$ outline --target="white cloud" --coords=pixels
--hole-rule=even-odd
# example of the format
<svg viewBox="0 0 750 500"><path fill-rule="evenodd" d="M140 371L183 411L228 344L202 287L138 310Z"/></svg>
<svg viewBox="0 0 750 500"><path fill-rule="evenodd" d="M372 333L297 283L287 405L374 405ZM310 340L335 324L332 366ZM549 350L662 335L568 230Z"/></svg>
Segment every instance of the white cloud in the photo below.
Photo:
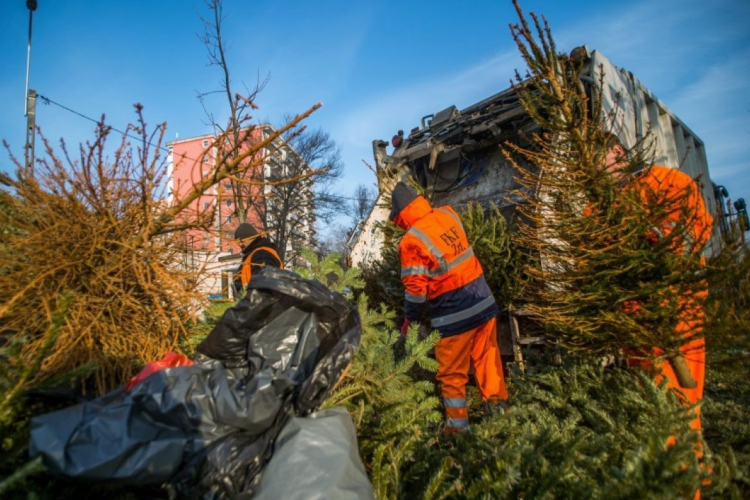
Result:
<svg viewBox="0 0 750 500"><path fill-rule="evenodd" d="M363 98L360 105L351 110L333 125L332 135L345 144L345 163L353 174L352 167L358 171L363 171L362 159L372 163L371 141L377 138L387 140L399 129L404 129L407 134L410 128L417 126L422 116L436 112L453 105L460 109L509 87L515 69L521 66L520 58L516 51L507 51L490 59L452 74L447 74L428 78L374 97L370 96Z"/></svg>
<svg viewBox="0 0 750 500"><path fill-rule="evenodd" d="M667 0L609 7L606 12L595 13L575 24L553 29L559 50L567 50L583 43L601 51L616 64L630 70L648 87L705 142L712 177L721 182L740 181L747 187L750 178L750 168L736 159L750 157L750 97L746 97L746 89L750 88L750 46L745 23L750 13L750 6L738 6L727 0L710 3L696 0ZM460 109L508 87L514 70L523 66L514 46L479 64L443 75L426 77L422 80L361 101L333 126L333 134L346 145L345 158L350 175L362 171L361 158L371 162L371 141L376 138L388 139L400 128L406 130L417 125L420 118L455 103Z"/></svg>
<svg viewBox="0 0 750 500"><path fill-rule="evenodd" d="M705 143L710 172L715 183L735 186L742 196L747 196L750 185L750 96L746 93L750 85L750 46L746 46L733 55L717 58L706 66L700 77L672 94L669 106Z"/></svg>

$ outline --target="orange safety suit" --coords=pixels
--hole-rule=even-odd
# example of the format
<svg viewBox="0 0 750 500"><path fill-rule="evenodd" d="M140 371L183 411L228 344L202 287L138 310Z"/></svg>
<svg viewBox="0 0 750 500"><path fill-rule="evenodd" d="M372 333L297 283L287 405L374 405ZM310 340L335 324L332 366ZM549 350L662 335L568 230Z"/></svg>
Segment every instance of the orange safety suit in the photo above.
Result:
<svg viewBox="0 0 750 500"><path fill-rule="evenodd" d="M702 248L710 237L713 219L707 210L703 198L697 185L690 176L678 170L658 165L654 165L627 185L625 189L637 189L642 200L649 203L658 202L666 208L666 217L654 231L658 234L667 237L678 223L686 224L687 235L691 241L682 241L678 247L674 248L675 252L691 251ZM702 303L707 295L707 290L702 290L693 297L685 297L684 316L677 322L675 334L693 337L680 350L697 385L692 389L681 387L671 365L668 361L659 362L656 367L662 374L657 380L661 380L661 376L666 377L668 387L678 390L691 405L699 403L703 395L705 375L705 343L703 338L695 338L696 333L702 332L704 317ZM691 424L694 429L701 430L699 405ZM639 359L631 359L628 364L650 367L651 361ZM659 355L664 354L660 349L654 347L654 354ZM703 256L700 261L705 262Z"/></svg>
<svg viewBox="0 0 750 500"><path fill-rule="evenodd" d="M439 366L437 379L440 384L446 415L447 429L460 430L468 426L468 415L465 390L470 364L474 367L476 381L482 398L485 402L494 406L504 406L508 396L504 381L496 332L496 317L499 311L494 298L485 280L482 268L469 243L459 216L448 206L433 209L424 197L417 196L393 218L394 223L407 231L400 242L401 278L405 288L405 319L412 321L420 319L423 305L429 302L432 327L442 334L435 348L435 355Z"/></svg>
<svg viewBox="0 0 750 500"><path fill-rule="evenodd" d="M710 237L713 219L706 209L704 200L697 185L690 176L676 169L658 165L654 165L635 174L634 177L626 179L622 186L627 190L635 190L645 204L660 204L664 209L666 217L647 235L650 240L669 236L677 224L683 224L687 232L685 241L676 238L674 252L678 253L700 250ZM670 362L666 360L656 363L655 369L661 374L656 377L657 384L666 377L668 388L675 390L683 397L686 403L692 406L700 402L703 396L705 376L705 343L703 338L695 337L703 330L704 312L701 304L707 295L707 290L702 290L689 297L685 297L680 309L684 314L675 327L675 334L692 337L680 349L697 387L690 389L681 386ZM628 365L652 368L653 363L649 359L637 358L629 358ZM691 427L697 431L701 430L700 407L696 405L694 417L691 421ZM636 301L629 301L623 306L626 312L636 312L640 306ZM657 357L665 354L662 349L652 347L653 355ZM585 208L584 215L591 216L590 208ZM667 443L668 446L674 443L675 438L671 437ZM697 491L693 500L700 499L700 491ZM697 449L697 456L702 457L702 451ZM701 256L701 263L705 265L705 257Z"/></svg>
<svg viewBox="0 0 750 500"><path fill-rule="evenodd" d="M655 165L637 177L625 189L637 189L641 199L648 203L661 203L666 209L666 217L654 231L656 236L668 236L678 223L685 224L688 241L680 241L673 250L679 252L700 250L710 238L713 220L706 208L704 200L697 185L690 176L678 170L659 165ZM677 391L688 405L695 406L694 415L690 425L695 431L701 432L700 408L699 404L703 396L705 377L705 361L706 355L704 338L695 336L701 333L705 316L702 304L709 292L704 289L685 299L680 308L684 313L675 327L675 334L691 338L679 349L696 384L695 388L686 388L681 386L670 362L665 360L655 364L660 374L656 377L657 384L664 376L667 381L667 387ZM629 359L629 365L638 365L649 369L652 364L649 360L637 359ZM653 347L654 354L658 356L665 354L661 349ZM701 495L698 489L693 498L699 500ZM699 448L696 453L700 459L704 455ZM675 443L675 438L671 437L667 445ZM705 257L701 255L701 264L705 265ZM707 480L704 485L711 483Z"/></svg>

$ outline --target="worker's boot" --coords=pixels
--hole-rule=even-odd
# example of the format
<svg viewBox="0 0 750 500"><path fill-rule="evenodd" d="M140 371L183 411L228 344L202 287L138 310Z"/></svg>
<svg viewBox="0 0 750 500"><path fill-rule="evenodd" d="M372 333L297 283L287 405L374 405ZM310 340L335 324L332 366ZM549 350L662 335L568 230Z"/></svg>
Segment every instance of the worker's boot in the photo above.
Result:
<svg viewBox="0 0 750 500"><path fill-rule="evenodd" d="M468 431L470 427L469 427L468 423L466 426L462 427L457 427L450 425L446 425L441 433L445 436L456 434L457 434Z"/></svg>
<svg viewBox="0 0 750 500"><path fill-rule="evenodd" d="M508 411L510 405L507 400L503 400L496 396L492 396L483 403L484 416L490 416L503 413Z"/></svg>

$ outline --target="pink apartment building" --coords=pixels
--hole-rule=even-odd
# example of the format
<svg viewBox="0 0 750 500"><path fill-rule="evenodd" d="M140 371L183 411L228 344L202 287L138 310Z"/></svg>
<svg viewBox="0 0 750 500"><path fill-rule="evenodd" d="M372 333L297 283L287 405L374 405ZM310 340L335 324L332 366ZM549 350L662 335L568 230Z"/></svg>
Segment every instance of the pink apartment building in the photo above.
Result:
<svg viewBox="0 0 750 500"><path fill-rule="evenodd" d="M220 185L214 186L190 205L187 217L200 217L215 209L210 231L192 229L185 231L184 240L186 260L184 265L194 267L206 264L205 293L229 296L228 286L232 281L232 275L239 265L241 257L239 247L233 239L233 234L240 222L235 214L233 187L231 181L223 181ZM218 151L213 147L215 139L213 133L167 142L170 182L170 204L192 191L194 185L206 176L212 174L217 162ZM275 154L270 156L264 164L259 165L244 175L267 180L272 174L283 170L285 160L294 158L299 162L299 155L288 145L282 143ZM273 196L267 200L260 195L268 193L268 188L243 186L243 196L264 200L248 212L246 221L260 228L265 228L265 203L273 203ZM260 125L251 130L248 143L257 143L275 130L269 125ZM312 196L312 191L302 194ZM248 157L247 162L254 161Z"/></svg>
<svg viewBox="0 0 750 500"><path fill-rule="evenodd" d="M231 181L225 181L212 188L194 202L189 208L190 216L197 217L215 208L215 215L211 232L194 229L186 231L186 244L190 249L211 252L239 251L239 248L232 248L234 243L232 238L239 221L235 214L234 199ZM214 138L213 134L176 140L166 144L169 149L171 195L173 200L181 198L191 191L194 185L205 177L212 174L216 165L218 153L213 146ZM247 221L259 228L263 226L263 214L258 211L252 211L247 214ZM260 142L265 134L264 127L257 127L251 131L250 142ZM246 194L250 196L257 195L261 188L256 188ZM255 172L262 171L264 165L260 165ZM254 172L247 172L248 178ZM248 162L253 160L248 158Z"/></svg>

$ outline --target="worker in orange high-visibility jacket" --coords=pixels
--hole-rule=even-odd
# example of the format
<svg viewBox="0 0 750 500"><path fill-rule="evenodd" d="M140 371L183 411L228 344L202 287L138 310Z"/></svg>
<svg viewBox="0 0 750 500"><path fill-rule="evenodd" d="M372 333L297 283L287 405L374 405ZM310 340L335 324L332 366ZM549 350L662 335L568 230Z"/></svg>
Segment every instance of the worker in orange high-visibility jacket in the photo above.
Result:
<svg viewBox="0 0 750 500"><path fill-rule="evenodd" d="M669 236L679 219L687 214L687 234L689 241L682 242L679 248L674 248L675 252L692 251L684 246L690 245L697 249L702 248L710 236L713 219L707 210L699 188L690 176L677 170L655 164L633 180L628 189L638 189L642 198L655 198L668 205L667 211L668 217L654 232L656 238ZM659 362L657 368L667 380L667 386L678 390L690 405L695 405L701 401L704 389L705 369L705 342L701 334L705 315L702 305L707 295L707 288L684 298L684 302L680 305L681 315L675 329L675 334L692 338L680 348L696 386L692 388L681 386L673 367L668 361ZM692 426L696 430L701 431L700 406L696 406ZM649 361L631 360L629 364L650 365ZM660 355L664 353L655 347L655 354ZM702 264L705 259L701 256Z"/></svg>
<svg viewBox="0 0 750 500"><path fill-rule="evenodd" d="M705 205L704 199L696 182L686 173L665 166L653 165L633 174L623 173L628 164L626 152L617 139L613 138L604 161L604 167L620 180L624 190L634 190L646 204L658 204L664 207L665 218L647 236L655 241L668 236L678 224L684 225L686 232L685 238L676 239L673 251L677 253L700 251L710 238L713 220ZM661 374L657 379L666 378L668 387L676 390L691 405L697 405L703 397L705 373L705 341L701 335L704 321L704 311L702 305L707 295L707 288L685 298L680 307L681 315L675 329L675 335L691 337L680 349L692 377L696 383L695 387L682 387L671 363L665 360L658 363L656 367ZM701 431L700 406L696 406L694 417L691 423L693 429ZM651 361L633 358L629 360L629 364L650 367ZM664 354L662 350L654 347L654 354L659 356ZM632 308L640 307L636 303L626 305ZM701 255L701 263L705 265L705 258Z"/></svg>
<svg viewBox="0 0 750 500"><path fill-rule="evenodd" d="M625 149L614 136L602 166L618 178L625 190L634 190L645 203L663 205L666 216L647 236L655 242L661 238L668 237L678 225L684 225L686 233L684 238L676 238L672 250L677 253L700 251L710 237L713 221L696 182L687 174L665 166L655 165L632 174L624 173L628 163ZM674 390L689 405L695 407L691 427L701 433L700 406L704 391L706 350L704 339L701 335L705 316L702 304L708 293L707 287L684 298L679 308L681 312L675 330L675 334L689 339L679 348L690 375L695 383L693 387L683 387L671 361L666 360L658 362L655 367L659 373L656 378L657 383L665 378L669 388ZM628 359L628 364L652 367L652 362L641 357ZM663 350L653 347L653 355L660 356L664 354ZM625 305L635 311L640 305L636 302ZM667 441L668 446L674 444L676 440L674 436ZM700 489L694 495L693 500L700 500ZM703 451L700 447L695 452L702 459ZM705 265L705 258L701 255L701 264ZM709 479L703 485L711 484Z"/></svg>
<svg viewBox="0 0 750 500"><path fill-rule="evenodd" d="M441 337L434 350L439 367L437 377L441 389L446 415L446 431L457 432L469 427L465 386L468 381L469 367L473 365L476 381L487 411L496 411L507 407L508 395L504 381L496 331L496 317L499 311L494 298L485 280L482 268L469 243L459 216L450 206L433 208L427 200L402 183L398 183L393 192L390 219L406 232L399 245L402 281L405 287L405 319L401 331L405 335L410 322L420 319L424 304L429 302L431 326L440 332Z"/></svg>

